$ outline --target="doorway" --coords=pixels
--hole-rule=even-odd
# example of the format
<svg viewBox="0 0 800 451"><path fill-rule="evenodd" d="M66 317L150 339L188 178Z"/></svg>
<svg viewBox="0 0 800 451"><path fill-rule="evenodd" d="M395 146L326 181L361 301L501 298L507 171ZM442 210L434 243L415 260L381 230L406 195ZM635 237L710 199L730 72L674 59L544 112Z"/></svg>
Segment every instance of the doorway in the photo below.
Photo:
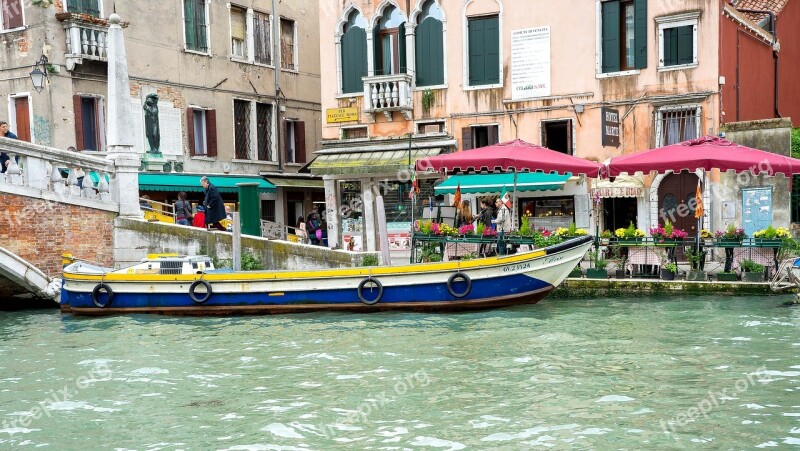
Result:
<svg viewBox="0 0 800 451"><path fill-rule="evenodd" d="M659 199L659 215L658 222L663 225L667 219L677 228L686 231L691 238L697 235L697 220L694 216L695 212L695 204L694 200L699 178L696 174L685 172L678 174L670 174L664 177L659 187L658 193Z"/></svg>
<svg viewBox="0 0 800 451"><path fill-rule="evenodd" d="M603 200L604 212L604 228L612 232L619 228L627 228L631 222L636 226L638 222L637 213L637 198L629 197L623 198L606 198Z"/></svg>
<svg viewBox="0 0 800 451"><path fill-rule="evenodd" d="M556 121L546 121L542 122L542 140L543 146L556 151L571 155L573 154L572 131L572 125L571 120L558 120Z"/></svg>

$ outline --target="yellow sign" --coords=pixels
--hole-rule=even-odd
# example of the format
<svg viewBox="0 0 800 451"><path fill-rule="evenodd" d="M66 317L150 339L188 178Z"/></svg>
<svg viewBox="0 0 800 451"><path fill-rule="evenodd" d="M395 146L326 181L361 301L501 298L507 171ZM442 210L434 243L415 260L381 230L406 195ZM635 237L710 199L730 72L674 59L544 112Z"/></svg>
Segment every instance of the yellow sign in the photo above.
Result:
<svg viewBox="0 0 800 451"><path fill-rule="evenodd" d="M358 109L355 107L348 107L344 108L326 109L326 123L332 123L354 121L358 121Z"/></svg>

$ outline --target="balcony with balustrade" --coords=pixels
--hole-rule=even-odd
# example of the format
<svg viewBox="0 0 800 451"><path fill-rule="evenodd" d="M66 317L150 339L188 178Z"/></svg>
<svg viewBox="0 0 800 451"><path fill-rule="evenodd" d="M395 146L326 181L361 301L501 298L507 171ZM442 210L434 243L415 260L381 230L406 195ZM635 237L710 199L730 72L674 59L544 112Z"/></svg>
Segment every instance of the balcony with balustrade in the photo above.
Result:
<svg viewBox="0 0 800 451"><path fill-rule="evenodd" d="M383 113L388 121L393 121L393 112L400 112L406 120L411 120L413 108L412 95L412 79L410 74L393 74L364 77L364 113L368 114L374 123L376 114Z"/></svg>
<svg viewBox="0 0 800 451"><path fill-rule="evenodd" d="M72 71L77 64L82 64L86 60L107 62L107 37L109 24L107 20L86 14L74 13L58 13L55 18L61 22L66 34L66 46L65 57L67 69ZM127 25L122 23L123 27Z"/></svg>

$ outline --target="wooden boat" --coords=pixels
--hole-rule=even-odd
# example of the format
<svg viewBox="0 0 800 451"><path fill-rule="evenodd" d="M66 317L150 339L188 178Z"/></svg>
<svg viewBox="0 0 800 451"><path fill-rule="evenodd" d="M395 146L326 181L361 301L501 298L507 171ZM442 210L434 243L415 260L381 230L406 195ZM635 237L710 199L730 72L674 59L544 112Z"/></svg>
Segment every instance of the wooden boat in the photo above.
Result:
<svg viewBox="0 0 800 451"><path fill-rule="evenodd" d="M114 270L77 262L64 267L61 300L62 311L80 315L98 315L136 313L187 315L273 314L319 311L371 312L393 310L444 312L485 309L538 302L558 286L578 263L592 244L592 237L579 237L550 247L511 255L445 262L412 264L397 266L362 267L297 271L245 271L215 270L209 256L154 256L135 266Z"/></svg>

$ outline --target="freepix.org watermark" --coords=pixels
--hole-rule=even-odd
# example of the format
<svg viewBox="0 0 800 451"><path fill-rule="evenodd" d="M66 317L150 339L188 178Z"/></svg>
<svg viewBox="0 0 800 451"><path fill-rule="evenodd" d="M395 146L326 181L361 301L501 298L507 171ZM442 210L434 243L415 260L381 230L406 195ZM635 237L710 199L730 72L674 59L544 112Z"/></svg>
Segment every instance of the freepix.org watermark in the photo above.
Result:
<svg viewBox="0 0 800 451"><path fill-rule="evenodd" d="M728 387L718 391L712 390L708 392L708 396L700 401L695 405L667 420L660 420L660 425L665 433L674 433L676 429L683 427L697 420L701 417L708 419L710 412L724 404L727 400L734 399L734 395L742 393L748 390L758 382L762 383L769 382L771 379L765 366L761 366L756 372L748 374L744 377L736 381L732 387Z"/></svg>
<svg viewBox="0 0 800 451"><path fill-rule="evenodd" d="M427 386L430 382L427 372L423 368L413 373L407 374L395 382L391 391L384 390L376 395L368 395L362 403L348 413L343 421L335 424L328 424L320 427L322 434L327 438L332 438L336 436L338 430L343 429L356 424L367 421L369 416L378 411L387 404L394 401L414 389Z"/></svg>
<svg viewBox="0 0 800 451"><path fill-rule="evenodd" d="M111 380L112 374L111 369L104 363L100 363L84 375L82 375L75 379L72 384L68 384L57 390L51 390L47 397L38 402L35 406L28 410L23 412L17 412L15 417L11 419L6 419L2 421L2 429L13 429L21 427L26 428L44 416L51 417L51 413L50 406L60 403L72 400L80 391L90 387L93 383L107 381Z"/></svg>

